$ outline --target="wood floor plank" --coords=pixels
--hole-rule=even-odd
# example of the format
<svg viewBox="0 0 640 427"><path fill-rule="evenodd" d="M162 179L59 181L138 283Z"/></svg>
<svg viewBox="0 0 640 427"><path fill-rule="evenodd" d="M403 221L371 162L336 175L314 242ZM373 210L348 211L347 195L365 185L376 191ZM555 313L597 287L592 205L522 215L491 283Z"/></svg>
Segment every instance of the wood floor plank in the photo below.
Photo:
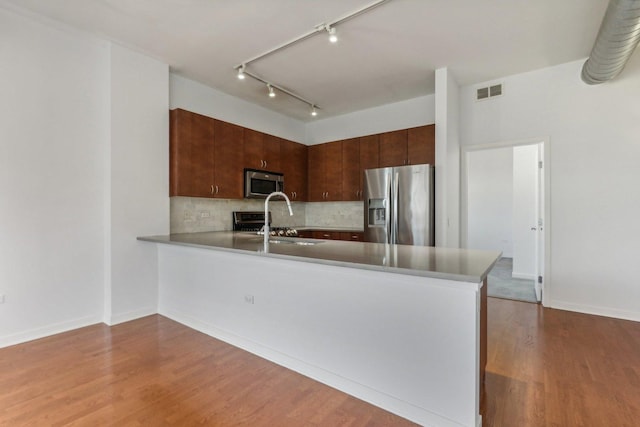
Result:
<svg viewBox="0 0 640 427"><path fill-rule="evenodd" d="M0 350L0 426L189 426L194 425L237 426L409 426L415 424L277 365L160 316L151 316L112 327L96 325ZM569 426L637 426L640 419L640 323L548 309L533 304L488 298L488 361L481 409L484 427Z"/></svg>
<svg viewBox="0 0 640 427"><path fill-rule="evenodd" d="M96 325L0 350L0 426L180 426L203 425L228 426L293 426L326 425L411 426L415 424L277 365L160 316L151 316L112 327Z"/></svg>
<svg viewBox="0 0 640 427"><path fill-rule="evenodd" d="M635 427L640 425L640 383L637 378L640 367L640 323L545 308L540 305L489 298L487 378L482 408L484 426L598 426Z"/></svg>

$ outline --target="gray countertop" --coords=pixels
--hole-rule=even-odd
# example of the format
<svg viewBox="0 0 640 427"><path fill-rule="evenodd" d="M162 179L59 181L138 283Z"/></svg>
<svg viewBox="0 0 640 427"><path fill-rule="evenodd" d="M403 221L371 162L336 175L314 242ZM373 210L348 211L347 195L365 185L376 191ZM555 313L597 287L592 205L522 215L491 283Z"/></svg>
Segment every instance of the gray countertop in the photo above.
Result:
<svg viewBox="0 0 640 427"><path fill-rule="evenodd" d="M207 232L138 237L138 240L156 243L185 246L240 253L250 255L289 259L299 261L418 276L438 278L458 281L478 283L484 280L490 270L502 254L498 251L484 251L448 248L401 245L390 245L378 243L355 242L331 240L283 238L274 238L280 243L269 243L268 253L264 251L262 236L246 232L226 232Z"/></svg>

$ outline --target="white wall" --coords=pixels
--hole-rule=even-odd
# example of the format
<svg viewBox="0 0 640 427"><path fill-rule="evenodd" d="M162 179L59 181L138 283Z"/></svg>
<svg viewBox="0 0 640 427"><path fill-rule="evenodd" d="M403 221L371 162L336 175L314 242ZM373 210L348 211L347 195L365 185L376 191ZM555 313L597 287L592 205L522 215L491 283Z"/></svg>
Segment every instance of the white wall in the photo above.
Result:
<svg viewBox="0 0 640 427"><path fill-rule="evenodd" d="M0 69L0 121L0 294L5 295L6 302L0 305L0 347L103 321L111 323L157 312L157 259L155 249L136 241L138 235L167 233L169 228L168 167L168 66L146 57L47 19L15 9L0 8L0 54L3 59Z"/></svg>
<svg viewBox="0 0 640 427"><path fill-rule="evenodd" d="M467 174L468 178L467 193L468 224L467 229L467 248L471 249L492 250L499 250L503 252L503 257L513 257L512 227L513 223L513 184L514 180L513 169L513 147L474 151L467 153Z"/></svg>
<svg viewBox="0 0 640 427"><path fill-rule="evenodd" d="M6 302L0 306L0 346L6 345L102 321L103 293L105 225L105 168L109 131L109 65L108 44L71 31L57 29L0 8L0 191L0 294L6 295Z"/></svg>
<svg viewBox="0 0 640 427"><path fill-rule="evenodd" d="M485 102L474 102L475 89L492 82L463 88L461 92L462 119L461 142L466 145L549 137L550 162L545 167L550 168L550 217L546 220L550 231L550 265L546 266L549 274L545 277L545 303L549 306L630 319L640 320L640 287L638 281L640 266L637 259L640 230L640 191L636 188L640 178L640 156L640 107L638 103L640 92L640 55L636 54L621 75L614 81L597 86L587 86L579 78L583 60L503 78L505 95Z"/></svg>
<svg viewBox="0 0 640 427"><path fill-rule="evenodd" d="M435 133L436 138L435 161L435 234L436 246L451 247L460 247L459 231L460 163L460 155L459 128L460 124L459 101L459 88L452 73L446 68L436 69L435 122L436 126Z"/></svg>
<svg viewBox="0 0 640 427"><path fill-rule="evenodd" d="M106 285L110 294L110 309L105 310L105 322L111 324L128 320L157 312L157 258L156 249L136 240L137 235L169 234L168 119L169 100L168 87L169 72L167 65L119 46L111 45L111 120L109 217L110 223L106 252L110 254L110 268Z"/></svg>
<svg viewBox="0 0 640 427"><path fill-rule="evenodd" d="M370 135L379 133L431 124L435 123L435 95L427 95L412 99L329 118L310 122L306 126L306 143L310 145L355 137Z"/></svg>
<svg viewBox="0 0 640 427"><path fill-rule="evenodd" d="M170 109L180 108L276 136L300 143L305 143L305 123L245 101L196 82L174 74L170 74L169 83Z"/></svg>

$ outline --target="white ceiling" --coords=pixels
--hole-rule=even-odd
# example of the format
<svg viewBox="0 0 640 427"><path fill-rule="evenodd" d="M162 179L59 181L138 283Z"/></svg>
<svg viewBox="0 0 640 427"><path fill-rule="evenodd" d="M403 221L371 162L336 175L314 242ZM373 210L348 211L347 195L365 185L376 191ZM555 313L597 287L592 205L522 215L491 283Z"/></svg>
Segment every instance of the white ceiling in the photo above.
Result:
<svg viewBox="0 0 640 427"><path fill-rule="evenodd" d="M433 93L435 69L447 66L461 85L476 83L579 59L588 56L607 5L608 0L392 0L337 27L340 39L336 45L328 43L325 32L249 65L248 69L322 107L316 119L328 117ZM265 86L250 79L239 81L233 67L251 58L312 30L319 24L333 21L372 2L372 0L5 0L5 2L57 20L145 53L170 65L172 71L227 93L303 121L311 120L308 106L283 94L273 99L268 98Z"/></svg>

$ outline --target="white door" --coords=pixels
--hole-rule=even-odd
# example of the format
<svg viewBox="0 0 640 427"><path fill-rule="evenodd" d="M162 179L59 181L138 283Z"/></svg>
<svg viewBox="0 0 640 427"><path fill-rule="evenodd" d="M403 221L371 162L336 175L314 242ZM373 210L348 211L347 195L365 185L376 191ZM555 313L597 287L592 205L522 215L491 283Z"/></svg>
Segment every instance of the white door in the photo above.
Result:
<svg viewBox="0 0 640 427"><path fill-rule="evenodd" d="M538 145L513 146L513 271L512 276L515 278L537 280L538 264L538 184Z"/></svg>
<svg viewBox="0 0 640 427"><path fill-rule="evenodd" d="M544 147L541 142L538 146L538 161L537 176L538 180L537 203L538 216L537 229L537 271L535 283L535 291L538 302L542 302L542 295L544 287L544 251L545 247L544 234L545 221L544 214L545 210L544 201L545 200L544 193L545 186L544 183L544 165L543 161L544 157Z"/></svg>

